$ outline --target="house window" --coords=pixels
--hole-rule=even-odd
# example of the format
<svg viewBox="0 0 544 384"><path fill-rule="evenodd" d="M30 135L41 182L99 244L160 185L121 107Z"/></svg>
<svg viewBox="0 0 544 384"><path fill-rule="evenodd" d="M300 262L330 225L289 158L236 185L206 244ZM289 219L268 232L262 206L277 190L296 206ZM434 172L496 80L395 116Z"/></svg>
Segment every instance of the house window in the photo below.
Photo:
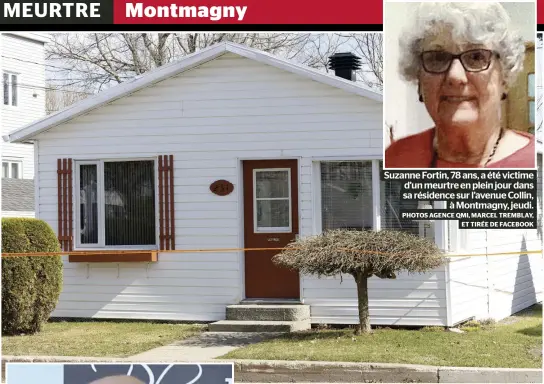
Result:
<svg viewBox="0 0 544 384"><path fill-rule="evenodd" d="M416 209L428 206L425 202L419 202L415 200L406 200L402 199L401 192L403 182L400 180L382 180L380 183L380 194L381 228L408 232L417 235L425 236L426 229L432 224L429 222L425 222L408 219L402 219L400 213L402 209ZM380 172L383 168L383 162L380 160Z"/></svg>
<svg viewBox="0 0 544 384"><path fill-rule="evenodd" d="M535 129L535 57L535 46L533 42L527 42L525 45L525 54L523 67L521 72L514 82L508 89L507 99L503 103L501 117L503 127L526 132L534 133Z"/></svg>
<svg viewBox="0 0 544 384"><path fill-rule="evenodd" d="M106 247L123 246L156 246L155 179L155 162L151 160L144 161L105 161L77 162L77 181L78 185L76 197L79 208L77 215L79 233L78 246Z"/></svg>
<svg viewBox="0 0 544 384"><path fill-rule="evenodd" d="M343 161L341 162L322 162L320 166L321 188L321 206L322 230L342 229L369 230L373 228L372 170L372 161Z"/></svg>
<svg viewBox="0 0 544 384"><path fill-rule="evenodd" d="M22 179L22 162L20 161L15 161L5 160L3 161L2 162L2 178Z"/></svg>
<svg viewBox="0 0 544 384"><path fill-rule="evenodd" d="M18 87L17 89L18 81L18 74L4 73L3 76L3 93L4 105L18 106Z"/></svg>
<svg viewBox="0 0 544 384"><path fill-rule="evenodd" d="M256 169L254 180L254 197L255 195L254 208L255 216L254 220L255 232L291 232L291 173L290 169Z"/></svg>

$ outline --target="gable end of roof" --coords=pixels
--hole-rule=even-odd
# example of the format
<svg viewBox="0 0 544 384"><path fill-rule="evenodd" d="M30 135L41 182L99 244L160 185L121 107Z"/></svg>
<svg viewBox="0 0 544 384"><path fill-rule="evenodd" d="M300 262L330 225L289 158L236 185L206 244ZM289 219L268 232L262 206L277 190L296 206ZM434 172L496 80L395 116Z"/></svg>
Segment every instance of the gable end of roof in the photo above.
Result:
<svg viewBox="0 0 544 384"><path fill-rule="evenodd" d="M3 137L6 142L24 142L30 140L35 136L47 130L85 114L121 98L191 69L214 59L228 52L308 78L381 103L383 99L381 94L363 87L356 83L336 76L332 76L314 69L282 59L265 52L230 42L225 42L204 49L184 57L180 60L155 69L141 76L120 84L79 102L65 109L16 130Z"/></svg>

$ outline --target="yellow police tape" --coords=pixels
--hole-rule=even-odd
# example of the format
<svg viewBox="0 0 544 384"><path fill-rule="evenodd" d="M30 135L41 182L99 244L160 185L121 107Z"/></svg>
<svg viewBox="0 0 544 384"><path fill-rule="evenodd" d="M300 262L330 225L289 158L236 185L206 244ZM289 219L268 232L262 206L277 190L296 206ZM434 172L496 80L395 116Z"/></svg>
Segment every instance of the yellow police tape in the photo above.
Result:
<svg viewBox="0 0 544 384"><path fill-rule="evenodd" d="M152 252L165 253L206 253L252 251L280 251L288 248L283 247L276 248L226 248L204 249L163 250L100 250L78 251L43 252L19 253L2 253L2 257L44 256L68 255L78 255L123 254L139 254ZM521 251L515 251L491 253L454 254L445 254L444 257L462 257L485 256L527 255L530 254L542 254L544 250L531 250ZM338 249L340 250L351 251L359 253L380 254L391 254L387 253L374 251L365 251L354 249ZM289 248L293 249L297 248Z"/></svg>

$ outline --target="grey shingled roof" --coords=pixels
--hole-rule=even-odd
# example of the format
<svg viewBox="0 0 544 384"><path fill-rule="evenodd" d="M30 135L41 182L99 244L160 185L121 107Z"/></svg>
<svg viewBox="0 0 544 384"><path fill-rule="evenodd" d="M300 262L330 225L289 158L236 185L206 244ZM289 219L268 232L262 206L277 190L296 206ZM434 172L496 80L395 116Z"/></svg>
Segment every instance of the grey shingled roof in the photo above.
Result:
<svg viewBox="0 0 544 384"><path fill-rule="evenodd" d="M30 179L5 179L7 178L1 180L2 196L2 211L34 211L35 208L34 203L34 180Z"/></svg>

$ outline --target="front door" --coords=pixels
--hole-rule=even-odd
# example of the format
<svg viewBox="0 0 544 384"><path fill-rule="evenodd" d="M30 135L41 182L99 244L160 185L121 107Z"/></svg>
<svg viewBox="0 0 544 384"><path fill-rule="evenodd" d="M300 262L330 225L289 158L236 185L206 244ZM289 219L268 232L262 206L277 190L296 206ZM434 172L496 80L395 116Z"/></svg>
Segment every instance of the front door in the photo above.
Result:
<svg viewBox="0 0 544 384"><path fill-rule="evenodd" d="M297 160L258 160L258 161L243 161L244 207L244 226L245 248L282 248L295 239L299 231L298 224L298 171ZM250 250L245 252L245 284L246 298L300 298L299 277L297 272L276 266L272 261L272 257L280 251L273 250Z"/></svg>

